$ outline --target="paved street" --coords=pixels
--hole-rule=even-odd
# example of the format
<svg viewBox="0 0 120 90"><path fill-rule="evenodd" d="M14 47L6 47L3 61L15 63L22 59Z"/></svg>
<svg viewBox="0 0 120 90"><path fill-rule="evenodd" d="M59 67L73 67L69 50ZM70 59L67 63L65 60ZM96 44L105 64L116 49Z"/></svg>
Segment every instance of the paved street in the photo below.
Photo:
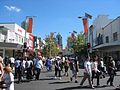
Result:
<svg viewBox="0 0 120 90"><path fill-rule="evenodd" d="M74 80L73 82L69 82L69 77L62 77L62 80L55 80L53 79L54 75L54 72L48 72L44 71L41 73L40 80L37 81L33 80L29 82L25 81L23 83L17 84L15 82L15 90L92 90L88 87L88 83L87 81L85 82L83 87L80 87L79 84L82 78L83 74L83 70L81 68L78 76L78 79L79 83L74 83ZM100 82L101 86L100 84L100 87L96 87L96 78L94 83L95 89L93 90L113 90L116 88L114 87L110 87L106 86L106 82L108 78L107 76L105 79L101 79ZM120 80L120 74L118 71L116 78L115 76L115 80L114 82L116 86L119 84Z"/></svg>

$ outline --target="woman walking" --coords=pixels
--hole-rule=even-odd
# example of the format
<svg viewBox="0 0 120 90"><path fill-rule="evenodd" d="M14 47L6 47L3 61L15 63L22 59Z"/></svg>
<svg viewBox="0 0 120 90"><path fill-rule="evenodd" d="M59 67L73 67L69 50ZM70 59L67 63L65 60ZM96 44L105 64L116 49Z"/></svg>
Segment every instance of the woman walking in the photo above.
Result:
<svg viewBox="0 0 120 90"><path fill-rule="evenodd" d="M93 85L93 80L95 77L96 74L97 82L97 86L101 85L100 84L99 82L100 78L100 71L98 69L98 56L96 56L98 55L94 56L92 64L92 83Z"/></svg>

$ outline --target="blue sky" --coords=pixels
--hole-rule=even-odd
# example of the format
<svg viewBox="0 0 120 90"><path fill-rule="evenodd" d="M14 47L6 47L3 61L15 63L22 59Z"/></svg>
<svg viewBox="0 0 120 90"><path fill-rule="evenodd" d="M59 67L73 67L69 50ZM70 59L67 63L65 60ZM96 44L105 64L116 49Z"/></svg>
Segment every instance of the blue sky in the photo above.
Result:
<svg viewBox="0 0 120 90"><path fill-rule="evenodd" d="M64 46L66 45L66 41L68 36L70 36L70 33L68 32L72 32L74 30L78 32L83 31L83 27L82 20L77 18L79 16L84 16L85 11L86 12L92 15L93 17L90 21L89 19L90 24L92 24L94 19L98 16L96 15L109 15L109 18L113 19L119 16L120 16L120 0L0 0L0 23L5 22L15 22L20 25L23 20L25 20L26 16L36 16L34 19L34 21L33 34L42 37L44 40L45 36L50 34L50 32L56 32L61 34L63 38L63 42Z"/></svg>

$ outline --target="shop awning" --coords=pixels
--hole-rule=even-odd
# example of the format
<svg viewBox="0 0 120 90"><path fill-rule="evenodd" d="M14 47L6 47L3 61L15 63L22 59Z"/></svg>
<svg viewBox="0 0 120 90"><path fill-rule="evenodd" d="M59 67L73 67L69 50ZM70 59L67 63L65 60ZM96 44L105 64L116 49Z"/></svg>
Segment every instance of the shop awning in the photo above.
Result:
<svg viewBox="0 0 120 90"><path fill-rule="evenodd" d="M12 43L10 43L0 42L0 48L12 49L16 49L19 50L23 48L23 45Z"/></svg>

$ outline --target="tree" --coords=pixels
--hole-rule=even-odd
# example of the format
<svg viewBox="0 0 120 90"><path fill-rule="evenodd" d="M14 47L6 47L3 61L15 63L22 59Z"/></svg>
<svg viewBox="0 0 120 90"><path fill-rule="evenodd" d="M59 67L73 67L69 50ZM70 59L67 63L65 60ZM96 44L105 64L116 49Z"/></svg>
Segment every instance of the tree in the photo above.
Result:
<svg viewBox="0 0 120 90"><path fill-rule="evenodd" d="M87 53L86 42L85 44L86 40L85 42L85 37L83 32L80 32L80 34L77 34L74 41L73 39L72 41L72 37L68 37L67 42L68 42L68 46L69 50L75 54L79 55L82 54L86 54Z"/></svg>
<svg viewBox="0 0 120 90"><path fill-rule="evenodd" d="M52 36L47 36L45 39L45 46L42 51L42 53L44 56L53 57L51 56L56 56L60 51L59 47L56 46L56 41L54 37Z"/></svg>

